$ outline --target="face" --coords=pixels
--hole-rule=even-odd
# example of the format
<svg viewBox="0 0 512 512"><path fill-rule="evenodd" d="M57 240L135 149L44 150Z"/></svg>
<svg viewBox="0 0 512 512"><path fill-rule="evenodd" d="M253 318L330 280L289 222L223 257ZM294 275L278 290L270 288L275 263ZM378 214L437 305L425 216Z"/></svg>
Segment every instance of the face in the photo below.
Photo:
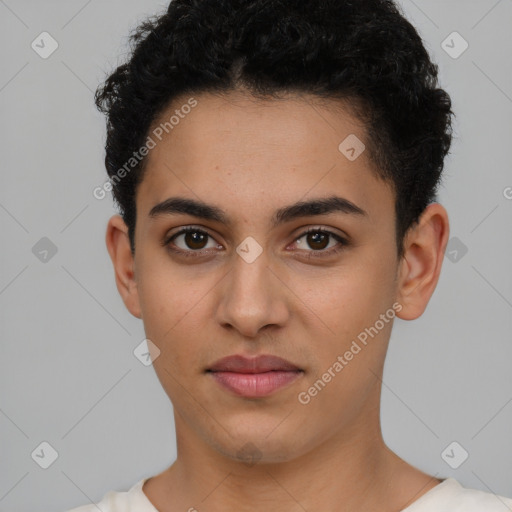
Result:
<svg viewBox="0 0 512 512"><path fill-rule="evenodd" d="M237 459L248 449L256 451L263 462L291 460L331 439L341 442L358 434L370 435L378 426L379 379L395 314L402 308L397 301L399 267L396 255L394 193L387 183L377 178L365 151L354 160L338 148L350 134L365 142L364 126L337 101L319 103L309 96L263 101L234 92L223 96L197 95L195 108L189 109L149 153L143 181L138 188L133 287L124 300L132 313L143 319L147 338L158 348L152 351L157 376L173 404L178 438L190 435L215 451ZM247 375L222 366L223 371L210 371L220 359L234 355L245 356L250 367L255 356L266 355L281 357L293 367ZM156 125L169 119L176 109L187 103L187 97L164 113Z"/></svg>

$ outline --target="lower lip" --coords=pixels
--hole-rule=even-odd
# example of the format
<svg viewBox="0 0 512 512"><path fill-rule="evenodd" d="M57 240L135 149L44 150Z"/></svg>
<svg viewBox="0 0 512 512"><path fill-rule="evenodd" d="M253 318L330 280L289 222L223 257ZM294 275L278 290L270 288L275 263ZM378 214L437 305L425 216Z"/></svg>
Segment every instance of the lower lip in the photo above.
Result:
<svg viewBox="0 0 512 512"><path fill-rule="evenodd" d="M217 382L237 395L249 398L254 398L267 396L291 383L302 375L303 371L272 371L252 374L248 373L225 372L219 371L217 372L209 372Z"/></svg>

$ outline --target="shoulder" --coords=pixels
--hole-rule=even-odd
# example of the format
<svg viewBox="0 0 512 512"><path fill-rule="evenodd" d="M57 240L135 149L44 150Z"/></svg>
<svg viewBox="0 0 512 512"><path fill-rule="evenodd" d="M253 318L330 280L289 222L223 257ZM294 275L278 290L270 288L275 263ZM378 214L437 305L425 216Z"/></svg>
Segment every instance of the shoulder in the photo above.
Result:
<svg viewBox="0 0 512 512"><path fill-rule="evenodd" d="M454 495L454 498L458 498L460 510L470 512L479 512L483 510L487 512L512 512L512 499L485 491L467 488L461 486L458 495Z"/></svg>
<svg viewBox="0 0 512 512"><path fill-rule="evenodd" d="M402 512L484 512L512 512L512 499L481 490L466 488L453 478L447 478L441 483L422 496L415 502Z"/></svg>
<svg viewBox="0 0 512 512"><path fill-rule="evenodd" d="M127 512L131 511L142 512L158 512L151 503L142 490L143 485L147 478L143 478L136 483L127 491L118 491L112 490L106 493L100 501L68 510L67 512L98 512L99 509L102 512Z"/></svg>

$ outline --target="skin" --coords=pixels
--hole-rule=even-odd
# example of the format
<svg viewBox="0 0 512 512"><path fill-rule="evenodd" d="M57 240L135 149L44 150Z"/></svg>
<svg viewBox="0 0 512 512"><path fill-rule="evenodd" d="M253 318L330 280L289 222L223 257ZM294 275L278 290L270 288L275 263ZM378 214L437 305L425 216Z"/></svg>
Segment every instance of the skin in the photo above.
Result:
<svg viewBox="0 0 512 512"><path fill-rule="evenodd" d="M351 162L337 148L350 133L365 141L365 128L338 99L321 101L306 95L263 101L237 90L223 95L196 94L198 105L149 153L145 176L136 193L137 217L134 258L130 251L126 225L117 214L109 220L105 241L114 265L117 287L128 310L143 321L147 336L161 352L153 363L158 378L173 404L177 442L177 460L166 470L145 482L143 490L159 512L198 510L283 511L400 511L440 482L403 461L386 446L382 438L379 414L382 372L393 321L387 324L307 405L296 398L326 372L359 335L397 302L402 306L397 316L408 321L421 316L437 284L450 229L446 210L438 203L429 204L417 225L406 234L404 258L397 260L395 236L394 192L391 186L377 177L366 152ZM205 369L219 359L232 354L274 354L290 361L305 371L297 380L267 397L253 400L236 396L215 383ZM368 212L365 217L338 212L295 219L273 228L269 222L277 209L299 201L329 197L336 193ZM152 206L174 196L200 200L223 209L232 223L228 225L183 214L149 217ZM201 257L178 256L162 246L162 241L185 226L197 226L212 236L196 246L183 235L174 240L175 248L190 252L204 250ZM322 247L303 234L309 228L324 228L350 241L337 255L317 256L340 244L332 237ZM264 251L253 263L247 263L235 250L248 235L254 238ZM175 102L160 118L165 121L186 99ZM243 446L259 460L251 464L240 455Z"/></svg>

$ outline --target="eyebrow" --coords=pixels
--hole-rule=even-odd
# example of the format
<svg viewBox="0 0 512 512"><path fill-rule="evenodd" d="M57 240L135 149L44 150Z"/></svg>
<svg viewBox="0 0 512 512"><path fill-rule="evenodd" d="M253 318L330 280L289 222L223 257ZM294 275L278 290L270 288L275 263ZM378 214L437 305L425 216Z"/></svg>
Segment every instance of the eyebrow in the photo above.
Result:
<svg viewBox="0 0 512 512"><path fill-rule="evenodd" d="M330 196L330 197L298 202L279 209L274 214L271 221L272 228L298 218L336 213L341 213L364 217L368 217L367 212L347 199L337 196ZM216 206L207 204L199 200L180 197L171 197L153 206L149 213L149 217L154 218L163 215L185 214L206 220L215 221L230 226L231 222L226 212Z"/></svg>

